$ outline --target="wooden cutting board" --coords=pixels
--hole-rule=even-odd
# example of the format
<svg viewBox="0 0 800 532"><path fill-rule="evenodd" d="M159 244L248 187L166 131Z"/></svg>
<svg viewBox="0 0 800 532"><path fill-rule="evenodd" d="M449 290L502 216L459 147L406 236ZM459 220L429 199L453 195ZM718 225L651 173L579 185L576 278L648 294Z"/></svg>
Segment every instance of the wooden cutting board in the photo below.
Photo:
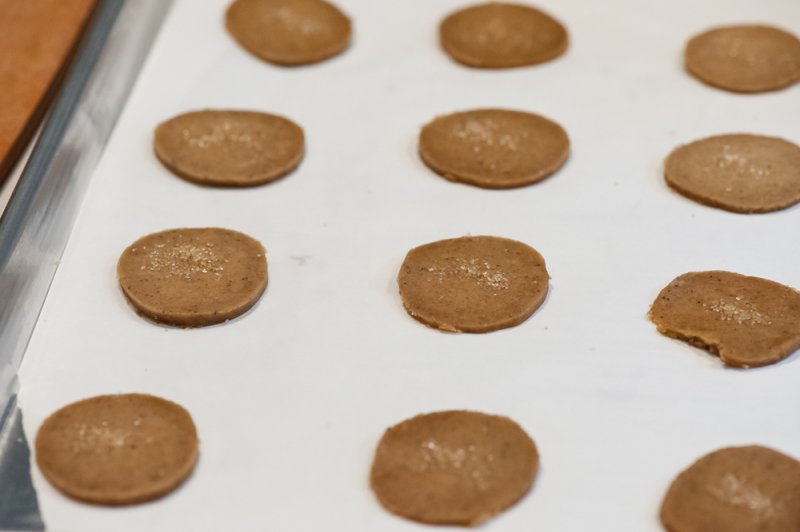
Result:
<svg viewBox="0 0 800 532"><path fill-rule="evenodd" d="M36 129L54 93L93 10L96 0L0 0L0 183L8 175Z"/></svg>

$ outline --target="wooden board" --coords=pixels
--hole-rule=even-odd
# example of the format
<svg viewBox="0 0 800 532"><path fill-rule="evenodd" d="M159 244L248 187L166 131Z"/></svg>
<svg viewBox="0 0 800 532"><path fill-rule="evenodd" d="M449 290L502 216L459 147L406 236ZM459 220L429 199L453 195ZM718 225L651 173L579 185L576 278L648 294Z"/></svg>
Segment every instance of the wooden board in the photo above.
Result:
<svg viewBox="0 0 800 532"><path fill-rule="evenodd" d="M0 183L7 176L35 130L44 113L97 0L38 0L32 1L0 0L0 65Z"/></svg>

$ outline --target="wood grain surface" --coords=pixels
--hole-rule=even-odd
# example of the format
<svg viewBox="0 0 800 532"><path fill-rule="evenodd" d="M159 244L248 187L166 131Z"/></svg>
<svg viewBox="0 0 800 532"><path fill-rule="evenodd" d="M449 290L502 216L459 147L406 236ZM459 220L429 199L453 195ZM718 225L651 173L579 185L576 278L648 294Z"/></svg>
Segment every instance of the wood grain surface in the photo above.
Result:
<svg viewBox="0 0 800 532"><path fill-rule="evenodd" d="M0 106L0 183L5 179L36 129L55 90L97 0L0 0Z"/></svg>

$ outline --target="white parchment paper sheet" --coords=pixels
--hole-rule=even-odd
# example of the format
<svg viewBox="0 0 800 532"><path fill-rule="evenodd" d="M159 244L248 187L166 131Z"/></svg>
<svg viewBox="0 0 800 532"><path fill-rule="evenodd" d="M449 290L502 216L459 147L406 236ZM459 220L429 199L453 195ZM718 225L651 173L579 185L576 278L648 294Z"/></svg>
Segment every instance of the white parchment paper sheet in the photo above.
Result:
<svg viewBox="0 0 800 532"><path fill-rule="evenodd" d="M676 145L714 134L743 131L781 136L800 143L800 88L747 97L705 87L682 71L682 46L691 35L717 24L755 21L776 24L800 34L800 3L792 0L751 1L540 0L539 5L563 21L570 31L571 47L563 58L538 67L494 72L468 69L452 62L437 48L437 22L464 2L453 0L395 1L339 0L354 21L355 41L344 55L315 66L287 69L264 64L240 49L223 28L224 1L178 1L172 10L96 173L21 370L21 400L29 438L49 413L74 400L105 393L148 392L174 400L191 410L201 436L201 460L191 480L161 501L128 508L103 508L75 503L54 490L33 467L44 518L52 530L425 530L383 511L368 487L368 473L375 445L386 427L421 412L464 407L513 417L534 437L541 453L541 469L531 493L516 506L484 526L491 531L658 531L657 509L670 479L702 454L723 446L760 442L800 457L800 354L774 367L748 371L729 370L703 351L659 335L645 316L651 302L664 285L687 270L727 269L800 287L800 207L768 215L738 215L700 206L668 190L661 177L663 159ZM165 228L218 225L246 232L265 243L271 280L263 300L247 315L231 323L200 330L167 329L142 320L130 309L116 283L115 266L120 252L136 238ZM541 309L520 327L484 335L453 335L429 329L405 315L394 278L407 249L426 242L467 234L492 234L525 241L543 253L552 277L550 295ZM418 128L440 113L487 106L530 110L559 121L569 132L573 146L569 162L558 174L535 186L507 191L488 191L447 182L428 171L415 154ZM204 189L172 176L151 154L154 125L178 113L199 108L257 109L287 115L306 128L308 154L298 171L269 186L243 190Z"/></svg>

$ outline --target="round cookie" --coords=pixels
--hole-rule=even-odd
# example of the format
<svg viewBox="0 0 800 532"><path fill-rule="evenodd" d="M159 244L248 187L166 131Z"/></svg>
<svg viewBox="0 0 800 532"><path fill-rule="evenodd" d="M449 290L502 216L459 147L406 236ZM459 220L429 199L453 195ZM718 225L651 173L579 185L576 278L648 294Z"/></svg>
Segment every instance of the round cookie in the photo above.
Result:
<svg viewBox="0 0 800 532"><path fill-rule="evenodd" d="M440 42L442 47L451 58L460 63L471 67L499 69L533 65L552 60L563 54L568 45L567 31L557 20L538 10L528 6L510 3L491 2L475 5L452 13L443 20L440 26Z"/></svg>
<svg viewBox="0 0 800 532"><path fill-rule="evenodd" d="M513 505L529 491L537 471L539 459L535 444L520 426L509 418L468 411L446 411L416 416L389 428L380 440L370 474L371 487L382 505L392 513L415 521L432 524L477 525Z"/></svg>
<svg viewBox="0 0 800 532"><path fill-rule="evenodd" d="M195 426L188 412L177 404L154 396L142 394L98 396L73 403L62 408L47 418L38 430L35 444L37 464L46 478L57 488L71 497L85 502L109 505L118 505L139 503L158 498L177 488L191 473L198 458L198 439Z"/></svg>
<svg viewBox="0 0 800 532"><path fill-rule="evenodd" d="M568 158L570 142L567 134L560 125L539 115L524 112L498 109L482 109L454 113L439 117L423 127L419 139L419 154L424 163L435 172L449 180L492 189L501 189L525 186L542 180L557 171Z"/></svg>
<svg viewBox="0 0 800 532"><path fill-rule="evenodd" d="M154 150L157 157L169 170L180 177L199 184L215 186L244 187L259 185L273 181L289 173L298 166L304 154L304 134L300 126L285 118L265 113L248 111L204 110L181 114L161 124L156 128L154 138Z"/></svg>
<svg viewBox="0 0 800 532"><path fill-rule="evenodd" d="M549 277L543 258L536 250L521 242L493 236L478 236L443 240L423 245L409 251L402 264L398 277L400 295L406 311L417 320L431 327L452 332L487 332L514 326L526 320L543 302L547 294Z"/></svg>
<svg viewBox="0 0 800 532"><path fill-rule="evenodd" d="M800 202L800 147L783 139L749 134L729 134L706 138L679 147L672 152L665 161L664 177L669 186L686 197L707 205L739 213L761 213L783 209Z"/></svg>
<svg viewBox="0 0 800 532"><path fill-rule="evenodd" d="M787 357L800 347L800 292L770 280L723 271L690 272L679 276L660 292L650 309L649 317L661 334L685 341L719 356L722 362L730 366L748 368L773 364Z"/></svg>
<svg viewBox="0 0 800 532"><path fill-rule="evenodd" d="M687 44L684 57L686 70L701 81L717 88L740 93L753 93L777 90L790 86L800 80L800 40L792 34L774 27L759 25L738 25L711 29L692 38Z"/></svg>
<svg viewBox="0 0 800 532"><path fill-rule="evenodd" d="M310 64L322 61L340 53L348 47L351 39L351 21L336 6L323 0L235 0L227 10L226 25L229 32L240 45L259 58L270 63L287 66Z"/></svg>
<svg viewBox="0 0 800 532"><path fill-rule="evenodd" d="M183 327L199 327L223 322L243 314L257 302L267 286L267 262L264 248L258 241L242 233L222 228L193 228L169 230L145 236L136 241L123 252L117 266L118 279L125 295L140 314L156 322Z"/></svg>
<svg viewBox="0 0 800 532"><path fill-rule="evenodd" d="M674 480L663 501L660 514L661 521L669 532L784 532L800 530L800 462L775 450L760 446L747 446L720 449L701 458Z"/></svg>

